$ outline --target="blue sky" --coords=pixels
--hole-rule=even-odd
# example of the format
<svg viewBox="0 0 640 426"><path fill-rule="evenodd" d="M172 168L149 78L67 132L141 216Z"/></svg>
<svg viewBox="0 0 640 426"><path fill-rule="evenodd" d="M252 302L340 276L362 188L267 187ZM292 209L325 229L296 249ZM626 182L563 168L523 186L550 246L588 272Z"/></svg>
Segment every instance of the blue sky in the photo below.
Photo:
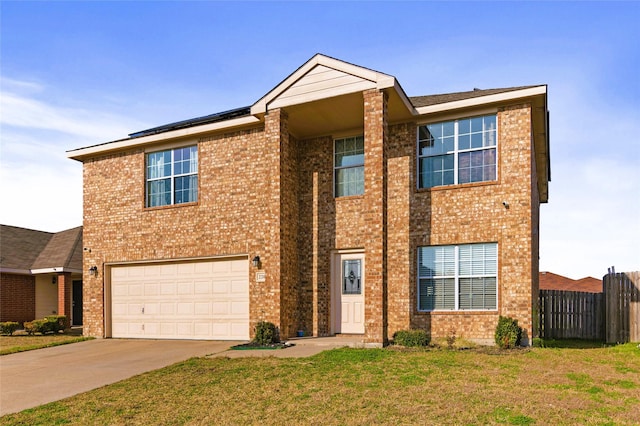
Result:
<svg viewBox="0 0 640 426"><path fill-rule="evenodd" d="M549 203L541 206L541 269L576 278L587 276L601 277L612 264L619 271L640 270L640 78L640 2L583 2L206 2L0 2L0 167L0 223L55 232L82 224L82 164L67 159L64 151L122 138L133 132L166 123L250 105L318 52L395 76L409 96L522 85L548 84L551 125L552 178Z"/></svg>

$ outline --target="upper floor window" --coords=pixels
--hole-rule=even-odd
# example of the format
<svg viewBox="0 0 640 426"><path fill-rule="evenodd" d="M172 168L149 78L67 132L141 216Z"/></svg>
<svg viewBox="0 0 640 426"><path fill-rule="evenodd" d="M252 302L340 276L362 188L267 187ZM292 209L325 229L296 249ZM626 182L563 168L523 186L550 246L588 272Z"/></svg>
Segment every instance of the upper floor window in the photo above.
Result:
<svg viewBox="0 0 640 426"><path fill-rule="evenodd" d="M335 197L355 195L360 195L364 193L364 136L358 136L335 140L334 161L334 167Z"/></svg>
<svg viewBox="0 0 640 426"><path fill-rule="evenodd" d="M198 155L197 146L189 146L150 153L146 154L146 207L153 207L193 202L197 201L198 193Z"/></svg>
<svg viewBox="0 0 640 426"><path fill-rule="evenodd" d="M474 182L493 181L497 179L497 120L495 115L490 115L418 126L418 161L419 175L418 188L425 188Z"/></svg>
<svg viewBox="0 0 640 426"><path fill-rule="evenodd" d="M459 245L418 247L418 311L444 310L497 310L497 243L492 243Z"/></svg>

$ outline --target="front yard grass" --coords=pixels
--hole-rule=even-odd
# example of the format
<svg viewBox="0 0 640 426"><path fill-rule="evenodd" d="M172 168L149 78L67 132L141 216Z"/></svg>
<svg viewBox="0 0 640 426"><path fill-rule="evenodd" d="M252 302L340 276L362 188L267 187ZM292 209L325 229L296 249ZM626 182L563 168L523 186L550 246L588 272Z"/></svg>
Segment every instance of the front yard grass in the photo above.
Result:
<svg viewBox="0 0 640 426"><path fill-rule="evenodd" d="M11 336L0 336L0 355L4 355L31 350L78 342L91 339L92 338L80 336L74 334L57 334L35 335L18 334Z"/></svg>
<svg viewBox="0 0 640 426"><path fill-rule="evenodd" d="M346 425L395 424L610 424L628 425L640 423L640 351L635 343L617 346L584 349L562 348L543 348L502 351L495 349L443 350L343 349L327 351L310 358L290 359L272 358L196 358L70 398L1 418L0 423L8 425L65 424L188 425L213 424L311 424Z"/></svg>

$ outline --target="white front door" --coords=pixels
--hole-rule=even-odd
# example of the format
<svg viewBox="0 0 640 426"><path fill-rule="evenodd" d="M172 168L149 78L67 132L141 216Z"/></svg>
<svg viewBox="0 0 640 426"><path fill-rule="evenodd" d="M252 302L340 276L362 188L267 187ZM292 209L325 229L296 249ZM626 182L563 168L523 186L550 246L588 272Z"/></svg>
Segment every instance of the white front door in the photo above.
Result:
<svg viewBox="0 0 640 426"><path fill-rule="evenodd" d="M334 293L336 296L336 302L334 306L336 310L336 315L334 319L335 324L334 328L336 333L357 334L364 334L364 298L365 294L364 267L364 253L342 253L336 255L334 266Z"/></svg>

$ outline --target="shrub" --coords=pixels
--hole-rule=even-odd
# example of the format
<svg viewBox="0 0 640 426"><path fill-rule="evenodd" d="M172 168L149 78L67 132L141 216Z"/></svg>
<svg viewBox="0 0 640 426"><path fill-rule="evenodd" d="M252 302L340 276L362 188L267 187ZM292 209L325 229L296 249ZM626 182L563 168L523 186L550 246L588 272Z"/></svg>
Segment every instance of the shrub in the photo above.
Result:
<svg viewBox="0 0 640 426"><path fill-rule="evenodd" d="M254 342L259 345L265 346L279 342L279 339L276 327L273 323L265 321L260 321L255 328L255 333Z"/></svg>
<svg viewBox="0 0 640 426"><path fill-rule="evenodd" d="M413 329L411 330L400 330L396 332L393 336L394 344L403 346L408 347L420 347L429 345L430 340L425 330L417 329Z"/></svg>
<svg viewBox="0 0 640 426"><path fill-rule="evenodd" d="M43 328L44 320L33 320L35 321L24 322L23 326L24 326L25 333L26 332L30 335L32 335L39 332L41 333Z"/></svg>
<svg viewBox="0 0 640 426"><path fill-rule="evenodd" d="M30 335L37 333L45 334L50 333L56 333L56 334L60 331L64 331L66 324L66 316L62 315L57 315L53 316L49 316L43 319L36 320L29 322L24 322L24 330Z"/></svg>
<svg viewBox="0 0 640 426"><path fill-rule="evenodd" d="M57 333L60 331L64 331L66 327L66 315L54 315L45 317L45 321L51 325L47 326L55 333Z"/></svg>
<svg viewBox="0 0 640 426"><path fill-rule="evenodd" d="M543 339L538 337L532 339L532 346L535 347L539 348L543 348L545 347L545 343Z"/></svg>
<svg viewBox="0 0 640 426"><path fill-rule="evenodd" d="M0 334L7 335L12 335L19 327L19 323L17 322L7 321L9 322L4 322L0 323Z"/></svg>
<svg viewBox="0 0 640 426"><path fill-rule="evenodd" d="M508 317L500 316L495 332L495 342L500 348L507 349L519 346L522 334L522 328L518 326L518 321Z"/></svg>

